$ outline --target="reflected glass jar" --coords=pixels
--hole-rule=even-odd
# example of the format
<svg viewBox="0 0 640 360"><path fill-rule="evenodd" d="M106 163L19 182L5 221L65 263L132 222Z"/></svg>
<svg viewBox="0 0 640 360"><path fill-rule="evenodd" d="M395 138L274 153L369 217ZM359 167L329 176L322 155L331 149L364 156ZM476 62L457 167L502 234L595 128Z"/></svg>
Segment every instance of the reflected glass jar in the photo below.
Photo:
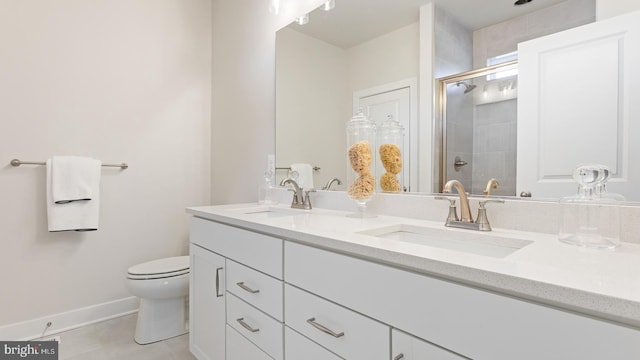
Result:
<svg viewBox="0 0 640 360"><path fill-rule="evenodd" d="M358 211L354 216L363 217L369 216L366 212L366 203L372 198L375 193L375 185L376 181L374 171L376 161L375 146L375 140L376 134L375 123L368 118L361 109L346 123L347 151L347 160L348 164L347 173L347 188L348 196L356 202L358 206Z"/></svg>
<svg viewBox="0 0 640 360"><path fill-rule="evenodd" d="M620 195L606 192L606 182L609 176L609 170L606 166L597 164L587 164L579 166L574 170L573 177L578 183L578 193L573 196L565 197L560 200L560 219L559 240L566 243L590 248L613 249L620 244L620 202L625 199Z"/></svg>
<svg viewBox="0 0 640 360"><path fill-rule="evenodd" d="M404 137L404 127L390 114L386 120L381 123L377 129L376 141L378 160L376 163L376 170L377 190L384 192L393 192L395 193L404 191L403 182L403 171Z"/></svg>

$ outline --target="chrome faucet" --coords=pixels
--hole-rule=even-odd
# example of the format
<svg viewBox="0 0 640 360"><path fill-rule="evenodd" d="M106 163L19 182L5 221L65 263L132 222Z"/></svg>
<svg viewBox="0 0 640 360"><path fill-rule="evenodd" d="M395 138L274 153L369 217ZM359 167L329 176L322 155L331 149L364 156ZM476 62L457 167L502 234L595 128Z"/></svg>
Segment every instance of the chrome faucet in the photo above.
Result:
<svg viewBox="0 0 640 360"><path fill-rule="evenodd" d="M491 195L492 188L493 189L498 189L498 188L500 185L498 181L494 178L491 178L488 182L486 188L483 192L483 195Z"/></svg>
<svg viewBox="0 0 640 360"><path fill-rule="evenodd" d="M451 180L445 184L443 191L445 193L450 193L453 187L455 188L459 196L461 205L461 212L460 219L458 219L456 206L455 205L455 200L447 197L436 197L435 199L442 200L446 200L450 201L449 212L444 226L483 231L491 231L491 227L487 217L485 205L488 203L504 203L504 200L500 199L494 199L479 201L478 213L475 222L470 214L470 208L468 198L463 186L458 180Z"/></svg>
<svg viewBox="0 0 640 360"><path fill-rule="evenodd" d="M331 185L335 182L337 182L338 185L341 185L342 183L340 179L336 178L332 178L327 182L325 186L323 186L322 190L330 190Z"/></svg>
<svg viewBox="0 0 640 360"><path fill-rule="evenodd" d="M315 188L307 191L303 191L303 188L300 187L296 181L290 178L285 178L280 182L280 186L284 186L290 183L293 187L293 189L287 189L294 192L291 207L292 208L309 210L313 208L310 201L309 192L315 192Z"/></svg>

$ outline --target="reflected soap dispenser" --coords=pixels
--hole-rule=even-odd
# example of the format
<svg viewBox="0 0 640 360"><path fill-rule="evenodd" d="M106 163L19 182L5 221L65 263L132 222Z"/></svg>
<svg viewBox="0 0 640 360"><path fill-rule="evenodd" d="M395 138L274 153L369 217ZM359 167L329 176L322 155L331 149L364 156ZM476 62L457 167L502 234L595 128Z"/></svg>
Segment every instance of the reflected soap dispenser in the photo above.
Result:
<svg viewBox="0 0 640 360"><path fill-rule="evenodd" d="M267 156L267 168L259 185L258 194L258 203L265 205L272 205L277 204L274 191L275 187L275 156L271 154Z"/></svg>
<svg viewBox="0 0 640 360"><path fill-rule="evenodd" d="M565 197L560 200L560 219L559 240L566 243L590 248L613 249L620 244L620 202L625 199L620 195L606 192L606 185L610 172L606 166L597 164L587 164L576 167L573 173L573 178L578 184L578 193L573 196Z"/></svg>

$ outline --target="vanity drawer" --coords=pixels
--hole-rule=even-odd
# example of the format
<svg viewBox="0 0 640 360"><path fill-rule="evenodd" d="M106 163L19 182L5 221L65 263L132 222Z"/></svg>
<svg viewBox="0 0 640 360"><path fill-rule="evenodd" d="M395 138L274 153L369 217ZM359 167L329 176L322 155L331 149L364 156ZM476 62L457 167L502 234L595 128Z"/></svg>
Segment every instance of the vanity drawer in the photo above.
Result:
<svg viewBox="0 0 640 360"><path fill-rule="evenodd" d="M217 253L225 257L259 270L278 279L283 279L283 240L274 237L196 217L191 217L190 222L190 241L195 244Z"/></svg>
<svg viewBox="0 0 640 360"><path fill-rule="evenodd" d="M304 291L286 284L285 289L285 317L288 326L340 356L349 359L387 360L390 353L390 328L385 325Z"/></svg>
<svg viewBox="0 0 640 360"><path fill-rule="evenodd" d="M234 329L228 325L226 325L226 360L273 360L273 359L245 338Z"/></svg>
<svg viewBox="0 0 640 360"><path fill-rule="evenodd" d="M275 320L259 310L246 303L231 293L227 292L227 323L250 341L276 360L283 360L283 324Z"/></svg>
<svg viewBox="0 0 640 360"><path fill-rule="evenodd" d="M279 280L255 270L230 260L227 260L226 282L228 291L247 302L265 312L280 321L283 321L283 282Z"/></svg>
<svg viewBox="0 0 640 360"><path fill-rule="evenodd" d="M305 360L341 360L341 358L334 354L288 327L285 326L285 359L290 360L304 359Z"/></svg>

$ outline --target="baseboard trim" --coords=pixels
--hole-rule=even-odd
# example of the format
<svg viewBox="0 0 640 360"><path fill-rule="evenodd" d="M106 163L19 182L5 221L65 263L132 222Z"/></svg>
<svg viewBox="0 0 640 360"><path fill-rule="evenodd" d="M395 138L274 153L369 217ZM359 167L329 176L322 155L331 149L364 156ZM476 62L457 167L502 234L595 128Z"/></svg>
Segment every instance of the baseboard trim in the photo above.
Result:
<svg viewBox="0 0 640 360"><path fill-rule="evenodd" d="M137 297L134 296L89 306L47 316L18 323L0 326L0 339L7 341L20 341L37 339L91 324L134 313L138 311L139 301ZM51 322L51 326L46 325Z"/></svg>

